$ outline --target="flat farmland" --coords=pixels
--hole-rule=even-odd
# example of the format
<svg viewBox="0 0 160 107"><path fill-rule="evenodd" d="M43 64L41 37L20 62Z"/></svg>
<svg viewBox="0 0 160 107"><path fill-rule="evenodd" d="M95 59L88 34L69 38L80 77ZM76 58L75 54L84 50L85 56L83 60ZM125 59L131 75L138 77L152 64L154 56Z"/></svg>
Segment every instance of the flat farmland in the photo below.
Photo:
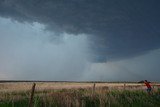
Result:
<svg viewBox="0 0 160 107"><path fill-rule="evenodd" d="M36 83L36 89L37 91L44 90L48 90L65 89L76 89L85 88L83 89L88 88L92 88L94 84L94 82L2 82L4 83L0 83L0 92L7 92L26 91L31 89L33 83ZM142 83L99 83L95 82L95 87L98 88L108 87L109 90L113 90L112 89L116 90L120 90L125 88L127 90L139 90L143 89L142 90L146 88L146 86ZM160 84L158 83L151 83L151 84L156 90L159 86L160 88Z"/></svg>
<svg viewBox="0 0 160 107"><path fill-rule="evenodd" d="M33 83L37 84L36 85L32 103L32 107L112 107L116 106L125 107L131 107L129 106L135 107L139 106L140 107L146 107L147 105L150 107L158 107L160 104L160 84L158 83L151 83L153 89L151 95L148 94L146 90L146 86L142 83L118 83L96 82L1 82L0 85L0 107L28 107L29 102L31 94L31 91Z"/></svg>

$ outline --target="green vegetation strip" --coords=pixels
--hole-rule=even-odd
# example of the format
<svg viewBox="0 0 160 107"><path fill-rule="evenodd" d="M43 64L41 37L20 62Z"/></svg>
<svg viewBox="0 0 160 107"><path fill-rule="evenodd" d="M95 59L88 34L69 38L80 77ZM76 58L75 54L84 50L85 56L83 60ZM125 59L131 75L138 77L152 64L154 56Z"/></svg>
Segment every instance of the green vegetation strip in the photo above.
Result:
<svg viewBox="0 0 160 107"><path fill-rule="evenodd" d="M34 107L159 107L160 105L160 90L154 92L150 95L143 91L126 91L128 90L122 91L118 91L100 90L96 90L94 94L93 94L91 90L87 89L80 89L76 90L68 89L69 90L66 89L62 90L51 90L47 92L47 91L36 92L34 98ZM28 106L29 98L28 92L26 93L13 93L13 95L9 94L6 94L6 98L2 100L1 98L0 103L0 107L26 107Z"/></svg>

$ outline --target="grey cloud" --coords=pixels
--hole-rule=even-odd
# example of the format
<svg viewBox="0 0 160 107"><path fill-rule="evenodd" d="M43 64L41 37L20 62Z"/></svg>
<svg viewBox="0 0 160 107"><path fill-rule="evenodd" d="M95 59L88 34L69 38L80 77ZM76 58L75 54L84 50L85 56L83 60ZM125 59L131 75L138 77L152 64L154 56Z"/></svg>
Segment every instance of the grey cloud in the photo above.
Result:
<svg viewBox="0 0 160 107"><path fill-rule="evenodd" d="M125 59L117 61L110 62L104 63L97 63L91 64L91 66L88 71L85 75L84 78L92 81L94 80L101 81L133 81L137 82L138 81L148 79L146 80L155 81L160 81L159 77L160 73L159 71L160 69L159 62L160 64L160 49L158 49L144 55L142 55L132 58ZM93 76L90 76L91 75Z"/></svg>
<svg viewBox="0 0 160 107"><path fill-rule="evenodd" d="M77 36L64 33L60 35L60 39L61 41L54 39L53 43L48 40L49 38L50 40L50 35L54 35L54 33L47 31L43 30L44 26L41 24L37 23L33 23L32 25L29 23L20 23L16 21L12 21L8 19L4 18L0 18L0 79L6 79L13 80L11 79L22 80L55 80L60 81L65 80L63 81L76 80L81 80L83 73L87 66L87 62L89 57L88 54L88 41L85 35L79 35Z"/></svg>
<svg viewBox="0 0 160 107"><path fill-rule="evenodd" d="M31 22L37 22L42 23L46 25L46 29L52 30L55 32L60 33L65 32L69 33L78 34L84 33L89 35L88 37L90 40L90 47L93 52L92 56L94 60L102 62L108 60L112 60L131 57L146 53L152 50L160 48L160 12L159 14L160 9L159 5L160 1L158 0L140 0L142 1L136 0L133 1L129 0L68 0L9 0L0 0L0 16L11 18L22 22L26 21Z"/></svg>

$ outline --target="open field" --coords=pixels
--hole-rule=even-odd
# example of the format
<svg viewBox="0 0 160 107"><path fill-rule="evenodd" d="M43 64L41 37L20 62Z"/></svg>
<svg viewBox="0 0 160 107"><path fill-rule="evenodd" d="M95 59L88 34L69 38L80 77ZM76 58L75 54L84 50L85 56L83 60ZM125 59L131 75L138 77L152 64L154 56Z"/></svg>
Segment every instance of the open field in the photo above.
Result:
<svg viewBox="0 0 160 107"><path fill-rule="evenodd" d="M36 84L33 105L35 107L118 107L159 107L160 105L160 84L158 83L152 83L153 88L152 95L148 95L146 91L146 88L143 83L95 83L94 87L94 83L86 82L81 82L83 83L77 82L35 82ZM31 90L33 82L1 82L0 85L0 107L28 107L28 103L30 98Z"/></svg>

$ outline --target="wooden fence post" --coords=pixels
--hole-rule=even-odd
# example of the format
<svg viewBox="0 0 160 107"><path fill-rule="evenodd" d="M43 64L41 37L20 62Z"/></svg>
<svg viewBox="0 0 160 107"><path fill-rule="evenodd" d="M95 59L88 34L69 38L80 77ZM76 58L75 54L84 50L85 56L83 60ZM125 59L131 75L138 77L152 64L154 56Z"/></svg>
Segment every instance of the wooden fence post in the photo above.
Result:
<svg viewBox="0 0 160 107"><path fill-rule="evenodd" d="M33 105L33 100L35 88L36 84L34 82L32 86L31 95L29 101L29 106L27 107L32 107Z"/></svg>
<svg viewBox="0 0 160 107"><path fill-rule="evenodd" d="M92 94L94 97L95 93L95 85L97 84L94 83L92 91Z"/></svg>
<svg viewBox="0 0 160 107"><path fill-rule="evenodd" d="M126 90L126 83L124 83L124 90Z"/></svg>

